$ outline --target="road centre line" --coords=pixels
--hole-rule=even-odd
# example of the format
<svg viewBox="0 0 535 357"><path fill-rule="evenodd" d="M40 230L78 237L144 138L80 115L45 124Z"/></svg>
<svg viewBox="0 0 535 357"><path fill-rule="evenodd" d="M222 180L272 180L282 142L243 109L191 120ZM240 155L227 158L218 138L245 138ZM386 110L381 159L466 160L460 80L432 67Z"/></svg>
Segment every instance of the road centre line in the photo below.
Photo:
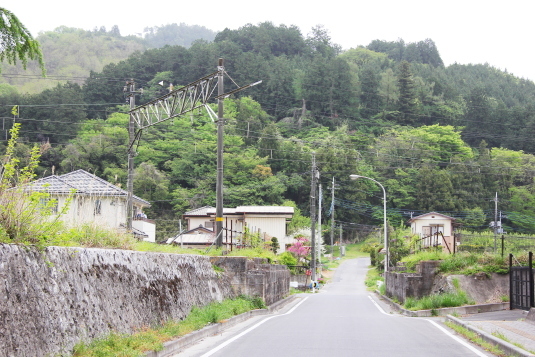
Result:
<svg viewBox="0 0 535 357"><path fill-rule="evenodd" d="M294 311L303 303L309 298L305 297L304 299L297 304L290 310L284 314L276 315L266 318L253 326L237 335L211 350L201 356L202 357L206 357L210 356L225 347L241 337L245 335L258 327L267 321L274 318L291 314Z"/></svg>

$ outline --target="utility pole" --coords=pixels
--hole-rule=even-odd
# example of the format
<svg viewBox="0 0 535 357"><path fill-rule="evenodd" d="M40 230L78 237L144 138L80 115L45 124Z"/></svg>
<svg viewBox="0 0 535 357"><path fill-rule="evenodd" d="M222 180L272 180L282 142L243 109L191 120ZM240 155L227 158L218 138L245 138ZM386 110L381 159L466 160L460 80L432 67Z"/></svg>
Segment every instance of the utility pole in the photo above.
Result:
<svg viewBox="0 0 535 357"><path fill-rule="evenodd" d="M495 211L494 227L494 253L496 253L497 249L497 232L498 226L497 228L498 222L498 196L496 191L495 200L494 198L495 206Z"/></svg>
<svg viewBox="0 0 535 357"><path fill-rule="evenodd" d="M333 236L334 238L335 214L335 206L334 202L335 196L335 177L333 176L331 192L331 200L332 198L331 205L331 237L330 235L331 241L331 262L334 258L334 248L333 243L334 241Z"/></svg>
<svg viewBox="0 0 535 357"><path fill-rule="evenodd" d="M342 229L342 224L340 224L339 229L339 240L340 254L340 258L342 258L342 231L343 227Z"/></svg>
<svg viewBox="0 0 535 357"><path fill-rule="evenodd" d="M221 97L224 93L224 62L222 58L220 58L218 64L217 70L218 82L218 110L217 133L217 170L216 193L216 215L215 219L216 227L216 246L221 248L222 244L223 218L223 142L224 120L223 116L224 108L223 103L225 99Z"/></svg>
<svg viewBox="0 0 535 357"><path fill-rule="evenodd" d="M132 232L133 208L133 187L134 165L134 145L130 145L128 152L128 156L127 191L127 211L126 213L127 217L126 222L127 232ZM129 97L130 110L131 112L135 107L135 83L133 79L127 82L125 87L125 91ZM128 133L129 135L129 142L133 144L135 132L134 131L134 115L130 112L129 119Z"/></svg>
<svg viewBox="0 0 535 357"><path fill-rule="evenodd" d="M222 246L223 198L223 132L224 128L223 107L223 100L227 97L240 91L262 83L261 80L235 89L225 93L223 83L223 77L225 73L223 63L223 59L219 59L217 71L180 88L176 89L172 88L170 92L136 108L130 109L130 114L137 126L137 130L130 141L130 147L133 147L135 141L139 139L142 130L149 127L179 116L198 108L205 107L212 119L216 116L215 112L207 105L208 101L211 97L217 86L219 94L214 98L218 100L217 129L217 171L216 194L216 242L217 246Z"/></svg>
<svg viewBox="0 0 535 357"><path fill-rule="evenodd" d="M316 228L316 188L317 170L315 160L315 153L312 153L311 185L310 202L311 229L311 278L313 282L316 281L316 256L315 252L316 242L315 234Z"/></svg>
<svg viewBox="0 0 535 357"><path fill-rule="evenodd" d="M320 182L318 192L318 232L317 245L316 243L318 261L321 262L321 253L322 231L322 187Z"/></svg>

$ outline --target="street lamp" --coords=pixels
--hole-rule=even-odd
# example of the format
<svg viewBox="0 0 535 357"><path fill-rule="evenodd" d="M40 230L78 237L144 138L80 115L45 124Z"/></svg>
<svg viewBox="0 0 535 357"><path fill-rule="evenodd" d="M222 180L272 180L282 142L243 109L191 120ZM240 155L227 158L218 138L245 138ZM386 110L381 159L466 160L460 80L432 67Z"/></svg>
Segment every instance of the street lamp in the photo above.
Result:
<svg viewBox="0 0 535 357"><path fill-rule="evenodd" d="M382 188L383 192L383 199L384 221L384 236L385 258L385 265L384 269L386 273L388 271L389 259L388 245L387 232L387 226L386 203L386 192L384 186L380 183L374 179L366 176L351 174L353 175L350 175L351 180L356 180L360 178L362 178L370 180L376 183Z"/></svg>

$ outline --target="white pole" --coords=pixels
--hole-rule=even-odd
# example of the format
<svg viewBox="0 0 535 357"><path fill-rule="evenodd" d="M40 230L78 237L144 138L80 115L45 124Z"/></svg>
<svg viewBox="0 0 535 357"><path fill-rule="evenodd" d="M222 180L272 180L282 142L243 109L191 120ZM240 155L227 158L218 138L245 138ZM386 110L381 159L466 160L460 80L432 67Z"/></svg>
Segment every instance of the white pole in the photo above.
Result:
<svg viewBox="0 0 535 357"><path fill-rule="evenodd" d="M389 251L387 233L387 226L386 203L386 193L385 189L383 185L377 181L375 179L364 176L358 175L350 175L351 180L355 180L359 178L363 178L368 179L374 182L379 185L382 189L383 193L383 202L384 230L384 236L385 258L385 265L384 269L386 273L388 271L389 259Z"/></svg>

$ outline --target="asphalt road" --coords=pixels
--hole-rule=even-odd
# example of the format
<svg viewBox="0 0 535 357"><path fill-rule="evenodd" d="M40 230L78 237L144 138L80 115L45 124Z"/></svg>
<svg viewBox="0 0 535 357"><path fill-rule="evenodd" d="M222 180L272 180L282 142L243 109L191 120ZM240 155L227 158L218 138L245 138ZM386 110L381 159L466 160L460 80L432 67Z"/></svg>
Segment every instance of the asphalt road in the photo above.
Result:
<svg viewBox="0 0 535 357"><path fill-rule="evenodd" d="M387 306L376 299L365 289L364 280L369 260L365 257L344 262L336 271L333 281L316 294L302 294L296 302L274 315L256 317L232 328L220 335L208 338L187 349L176 356L185 357L231 356L235 357L268 356L369 356L446 357L493 356L472 345L461 337L453 335L451 331L442 325L439 318L412 318L390 313Z"/></svg>

